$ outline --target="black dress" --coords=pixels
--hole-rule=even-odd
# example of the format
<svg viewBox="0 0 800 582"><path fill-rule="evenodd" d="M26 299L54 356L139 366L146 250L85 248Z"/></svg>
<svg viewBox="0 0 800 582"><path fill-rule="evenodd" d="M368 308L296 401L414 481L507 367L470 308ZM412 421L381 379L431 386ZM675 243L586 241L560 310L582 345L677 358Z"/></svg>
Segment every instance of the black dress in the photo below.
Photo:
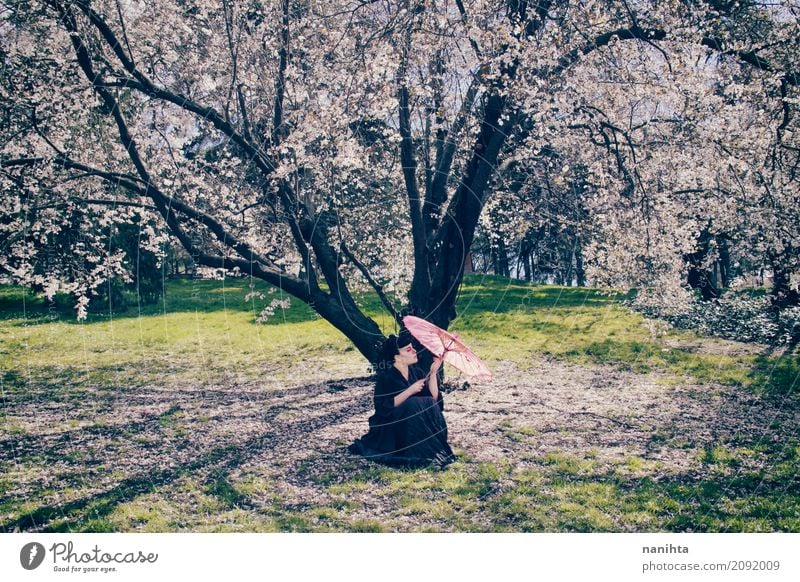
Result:
<svg viewBox="0 0 800 582"><path fill-rule="evenodd" d="M432 396L427 383L419 393L406 399L400 406L394 407L394 397L425 376L425 372L417 366L409 366L407 381L398 369L393 366L378 375L374 394L375 414L369 418L369 432L347 448L351 452L384 464L415 467L431 465L443 468L456 459L447 441L447 427L443 414L444 405L441 390L436 401Z"/></svg>

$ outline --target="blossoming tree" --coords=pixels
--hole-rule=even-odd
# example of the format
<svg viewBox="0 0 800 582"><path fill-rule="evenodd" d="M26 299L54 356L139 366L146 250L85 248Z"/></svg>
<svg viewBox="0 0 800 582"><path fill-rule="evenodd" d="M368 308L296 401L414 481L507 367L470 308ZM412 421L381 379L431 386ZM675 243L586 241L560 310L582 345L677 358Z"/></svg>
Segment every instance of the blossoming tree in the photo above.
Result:
<svg viewBox="0 0 800 582"><path fill-rule="evenodd" d="M392 2L364 0L296 1L175 0L156 3L132 0L2 0L2 201L0 270L18 282L41 285L50 296L60 290L76 294L81 317L92 290L110 276L126 276L125 258L105 245L114 223L139 223L142 245L156 251L169 236L178 240L198 265L236 271L267 281L307 304L344 334L368 360L375 361L381 330L358 306L353 293L364 286L373 289L395 319L406 308L446 328L453 319L465 261L483 210L500 181L497 173L554 150L579 153L593 180L594 197L585 204L587 215L610 217L587 250L609 273L646 272L654 263L628 260L648 235L652 216L666 217L678 203L672 188L650 188L666 172L673 184L693 181L668 163L634 161L616 103L634 90L643 76L668 78L663 68L701 50L714 55L720 65L703 71L723 75L729 66L758 80L744 79L739 87L770 86L765 99L787 113L777 132L782 163L790 165L797 88L795 14L790 3L769 11L741 3L590 0L583 2L501 0ZM656 126L659 115L639 113L626 135ZM683 221L661 222L660 232L691 236ZM676 260L671 236L657 242L665 263ZM607 148L589 153L587 132ZM774 193L773 174L763 174L762 188ZM659 103L658 83L651 82L650 103ZM783 166L780 187L793 192ZM698 93L696 107L704 107L710 96ZM741 31L766 31L767 41ZM797 249L796 232L787 246Z"/></svg>

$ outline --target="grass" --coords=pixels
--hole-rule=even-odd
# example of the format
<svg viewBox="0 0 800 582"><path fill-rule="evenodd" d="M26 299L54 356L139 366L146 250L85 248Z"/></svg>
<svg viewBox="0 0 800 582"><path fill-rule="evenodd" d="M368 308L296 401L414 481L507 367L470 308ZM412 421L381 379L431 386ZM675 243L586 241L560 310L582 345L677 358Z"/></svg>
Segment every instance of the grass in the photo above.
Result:
<svg viewBox="0 0 800 582"><path fill-rule="evenodd" d="M267 370L281 380L289 361L308 358L322 365L361 362L361 357L343 336L296 299L289 309L279 310L266 325L254 323L265 300L243 301L249 290L261 291L268 300L282 294L260 282L236 279L223 281L174 280L167 283L164 300L157 305L133 307L119 314L94 313L84 322L77 322L63 300L53 307L19 288L0 286L0 325L4 334L0 349L0 366L5 387L34 383L39 387L56 377L60 384L80 385L131 386L151 383L167 374L179 380L193 381L200 376L209 382L229 381L232 369L243 380L261 377ZM468 337L472 346L491 364L507 359L521 365L533 356L549 356L570 362L602 364L640 373L659 370L705 382L712 381L780 395L796 392L800 359L726 353L696 353L664 344L664 339L695 340L691 332L673 331L656 338L639 316L618 305L621 295L608 295L594 289L535 286L494 277L468 277L458 301L458 317L450 328ZM364 307L387 332L392 330L392 320L381 311L377 299L368 294L362 300Z"/></svg>
<svg viewBox="0 0 800 582"><path fill-rule="evenodd" d="M745 354L732 350L727 344L712 353L700 353L668 344L667 340L689 344L698 342L698 336L688 331L671 330L656 336L641 316L626 309L619 304L622 294L602 294L599 290L527 285L494 278L470 281L463 289L459 306L459 315L451 327L466 336L487 361L510 360L521 364L532 356L548 356L579 364L600 364L640 373L662 371L694 380L747 388L781 397L797 394L797 380L800 375L800 358ZM701 338L703 342L715 342L708 338Z"/></svg>
<svg viewBox="0 0 800 582"><path fill-rule="evenodd" d="M58 378L59 383L74 385L133 386L151 383L167 374L178 380L192 381L204 376L208 382L220 381L233 370L244 379L258 378L268 368L281 375L287 361L326 351L330 362L354 350L337 331L314 316L308 307L295 301L289 309L277 312L269 325L255 324L260 307L244 300L249 287L240 281L230 286L218 281L179 281L169 281L162 305L142 307L141 312L132 308L121 314L91 314L85 322L77 322L71 313L62 309L51 312L41 299L27 300L24 315L21 311L21 290L7 287L0 290L1 322L4 336L0 358L5 384L35 383L39 385L48 378ZM19 295L16 305L11 300L15 293ZM268 286L256 286L268 294Z"/></svg>
<svg viewBox="0 0 800 582"><path fill-rule="evenodd" d="M650 531L800 531L800 485L798 481L799 440L739 442L716 441L698 450L691 436L654 431L651 443L694 456L701 474L673 475L651 459L632 453L612 464L597 452L551 451L491 462L477 462L464 453L448 471L391 469L360 462L317 470L318 458L268 468L245 462L249 449L226 439L238 433L223 393L250 389L255 382L265 390L296 386L304 365L324 369L330 378L354 376L353 370L367 371L367 364L344 337L297 300L265 324L255 323L262 306L281 292L259 282L231 281L169 281L159 305L135 306L122 313L95 313L78 323L64 297L52 304L17 287L0 287L0 529L44 529L50 531ZM753 397L778 398L795 407L800 362L796 356L777 357L723 348L704 351L679 346L715 344L685 331L654 332L644 319L619 305L622 296L596 290L533 285L474 275L467 278L459 298L457 319L451 324L492 367L507 360L524 369L532 359L552 358L566 362L641 373L661 372L657 381L666 391L687 382L730 385ZM101 451L125 450L126 445L141 451L171 450L186 460L151 472L146 479L124 467L101 462ZM525 424L503 420L495 429L511 447L525 447L547 437ZM298 481L320 493L310 505L288 503L277 481L291 470ZM60 434L97 438L97 451L88 445L59 450L48 442ZM176 394L174 402L157 410L139 394L140 387ZM387 333L393 326L374 296L366 295L360 301ZM220 392L219 400L200 400L198 413L180 403L198 387ZM70 409L48 427L36 426L36 411ZM60 471L46 488L36 486L42 469L57 463ZM212 448L192 449L197 431L207 435ZM115 418L116 403L124 399L132 418ZM252 289L263 293L267 300L243 300ZM369 509L377 505L386 509L377 519ZM252 406L262 406L255 391ZM286 408L287 419L300 413Z"/></svg>
<svg viewBox="0 0 800 582"><path fill-rule="evenodd" d="M722 475L700 481L679 477L656 478L652 474L642 475L648 462L634 457L628 458L615 470L600 470L590 459L564 454L548 454L524 470L515 470L507 463L472 463L459 462L443 473L421 469L410 471L388 471L368 479L358 478L359 488L366 482L372 495L396 502L397 508L387 519L387 524L402 516L409 516L433 531L511 532L518 531L571 531L575 532L654 531L698 532L715 531L800 531L800 499L798 495L796 443L777 452L780 462L769 470ZM347 520L347 512L320 510L315 515L322 515L327 526L353 531ZM331 487L330 491L338 495L350 490L346 484Z"/></svg>

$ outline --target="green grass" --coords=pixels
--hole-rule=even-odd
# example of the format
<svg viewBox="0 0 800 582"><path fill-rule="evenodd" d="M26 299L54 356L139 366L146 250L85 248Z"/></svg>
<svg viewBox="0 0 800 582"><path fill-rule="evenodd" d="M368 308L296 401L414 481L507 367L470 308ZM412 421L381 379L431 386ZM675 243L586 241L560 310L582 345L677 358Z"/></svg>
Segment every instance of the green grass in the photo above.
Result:
<svg viewBox="0 0 800 582"><path fill-rule="evenodd" d="M523 364L532 356L549 356L562 360L582 364L600 364L640 373L660 371L702 382L712 382L749 388L755 391L779 396L794 395L798 392L797 380L800 375L800 356L775 357L763 355L746 355L721 349L716 353L698 353L667 345L665 339L696 343L698 336L688 331L671 330L659 338L653 335L642 316L626 309L618 302L626 297L618 294L606 294L594 289L536 286L490 277L485 279L468 278L460 297L459 316L450 327L470 339L471 344L489 362L507 360Z"/></svg>
<svg viewBox="0 0 800 582"><path fill-rule="evenodd" d="M52 460L45 452L26 453L0 463L0 517L6 525L27 517L51 531L596 531L800 531L799 442L716 442L697 450L690 436L655 432L652 442L692 456L704 472L699 476L665 474L657 462L632 454L612 466L599 460L597 450L581 455L560 451L486 463L464 455L446 471L391 469L361 462L314 471L315 458L271 469L250 466L236 473L227 471L223 462L239 454L231 445L197 453L196 459L152 482L116 476L117 486L86 490L103 475L116 475L116 467L95 466L92 448L65 451L57 458L75 470L61 476L60 490L40 490L30 500L13 497L17 483L25 483ZM254 382L296 386L297 365L334 370L339 366L367 369L366 362L344 337L297 300L265 324L255 323L264 301L245 302L249 280L168 281L160 304L131 308L122 313L94 313L80 323L63 297L51 306L44 299L16 287L0 286L0 436L10 441L37 436L27 405L63 406L81 411L47 430L100 435L109 448L128 441L143 449L158 448L165 440L177 448L191 445L192 430L215 430L220 412L210 409L195 418L178 404L149 413L154 420L145 431L115 432L113 401L146 386L174 390L199 385L232 388ZM730 385L757 397L786 399L786 406L795 406L800 363L797 357L777 357L720 350L701 352L674 346L709 341L682 330L655 336L642 318L619 305L622 296L597 290L534 285L475 275L467 277L451 329L459 332L490 366L509 360L524 371L533 359L552 358L575 364L606 366L639 373L662 372L656 382L667 390L686 382ZM285 503L275 478L290 467L306 485L320 491L320 500L304 507ZM546 437L524 424L506 421L494 427L511 447L524 447ZM373 295L358 299L387 333L394 325ZM378 519L364 509L372 502L391 508ZM252 285L269 299L282 295L258 281Z"/></svg>
<svg viewBox="0 0 800 582"><path fill-rule="evenodd" d="M656 465L632 456L613 470L600 470L590 458L580 458L564 453L545 455L523 470L516 470L508 463L474 463L459 461L444 473L422 469L407 471L386 471L365 481L371 494L397 503L397 508L389 519L405 516L433 531L469 531L492 532L536 531L613 532L636 531L800 531L800 499L797 480L797 444L793 443L773 452L779 461L768 470L722 474L699 480L686 476L658 476ZM350 530L346 523L346 513L325 511L328 523ZM339 484L328 490L336 494L346 490Z"/></svg>
<svg viewBox="0 0 800 582"><path fill-rule="evenodd" d="M94 313L84 322L76 321L69 307L50 308L44 300L16 287L0 286L0 326L4 335L0 349L0 367L6 387L33 382L40 386L51 378L70 385L132 385L148 383L168 373L189 381L203 375L210 381L219 381L223 371L234 370L244 378L260 377L269 368L282 375L287 360L311 359L323 366L338 361L360 362L361 357L347 340L300 301L293 300L290 309L278 310L266 325L254 323L265 301L258 299L244 300L251 287L269 299L282 296L280 291L258 281L239 279L220 281L181 280L167 281L164 299L157 305L133 307L119 314ZM705 382L711 381L779 394L795 393L800 359L720 353L694 353L666 345L643 325L643 318L619 305L620 294L605 294L595 289L531 285L495 277L481 277L469 275L459 297L457 318L452 324L489 364L507 360L524 365L531 356L549 356L571 362L604 364L641 373L659 370ZM365 295L360 302L388 333L394 326L374 296ZM690 340L696 337L687 331L671 331L664 337Z"/></svg>
<svg viewBox="0 0 800 582"><path fill-rule="evenodd" d="M65 310L50 312L42 300L27 300L23 314L21 290L7 287L0 288L0 320L3 336L0 345L0 368L5 386L36 383L39 387L55 377L60 385L146 385L168 374L177 381L193 381L199 377L218 382L230 369L249 379L262 376L265 369L273 369L278 374L285 373L286 361L302 359L325 352L320 361L334 361L342 357L359 358L347 340L333 328L315 316L308 307L295 300L286 311L279 310L267 325L254 323L262 306L243 300L249 289L241 280L229 285L220 281L195 281L177 280L168 283L162 304L142 308L141 313L133 307L123 314L91 314L85 322L76 321L73 314ZM256 284L258 288L268 294L268 286Z"/></svg>

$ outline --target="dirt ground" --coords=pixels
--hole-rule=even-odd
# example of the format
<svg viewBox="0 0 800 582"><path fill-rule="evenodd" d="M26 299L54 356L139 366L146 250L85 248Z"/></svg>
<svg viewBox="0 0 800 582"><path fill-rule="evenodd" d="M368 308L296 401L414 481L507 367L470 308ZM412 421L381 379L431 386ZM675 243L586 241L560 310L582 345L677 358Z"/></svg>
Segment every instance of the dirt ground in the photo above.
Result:
<svg viewBox="0 0 800 582"><path fill-rule="evenodd" d="M65 398L56 387L35 392L4 393L4 410L13 412L18 428L1 433L0 453L6 488L0 499L0 531L41 531L58 522L61 529L79 528L87 508L101 516L138 496L168 490L173 483L191 474L207 480L219 475L234 485L255 474L272 482L271 491L286 506L301 509L330 501L329 485L346 482L374 464L346 452L346 445L366 431L373 384L362 365L352 365L318 371L307 365L297 368L295 385L288 387L275 380L247 384L232 378L223 386L153 386L137 389L70 387ZM463 379L450 377L444 404L450 442L459 455L473 463L507 463L514 474L538 463L550 453L592 458L599 471L635 456L653 465L660 477L691 474L701 465L700 452L718 442L737 442L740 436L766 444L797 436L800 413L780 399L761 398L743 390L711 384L701 384L660 373L639 374L606 367L570 365L550 359L534 359L523 367L505 361L496 366L492 383L465 384ZM359 492L364 518L381 519L387 498ZM274 497L254 493L241 504L256 510L274 501Z"/></svg>

